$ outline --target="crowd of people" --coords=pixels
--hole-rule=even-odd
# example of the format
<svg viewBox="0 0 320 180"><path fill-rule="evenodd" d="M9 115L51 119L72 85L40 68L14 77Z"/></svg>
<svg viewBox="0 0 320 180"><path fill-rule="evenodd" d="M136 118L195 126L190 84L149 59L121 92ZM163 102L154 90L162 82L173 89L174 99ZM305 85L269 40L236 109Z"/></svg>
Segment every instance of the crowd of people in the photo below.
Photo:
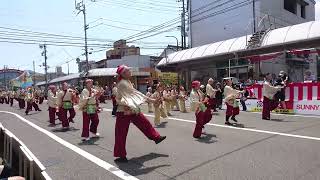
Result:
<svg viewBox="0 0 320 180"><path fill-rule="evenodd" d="M167 136L161 136L155 128L161 125L161 118L166 118L172 115L172 111L188 112L186 105L186 101L190 101L190 111L194 112L196 122L193 133L193 138L201 138L202 133L205 125L211 121L216 112L222 108L222 102L224 101L226 106L225 117L225 125L235 125L238 121L236 117L240 112L239 103L241 103L244 111L246 110L245 103L248 93L244 83L240 84L235 84L232 78L224 78L222 83L215 81L212 77L208 80L206 85L201 85L200 81L194 80L191 85L192 89L188 93L183 86L167 85L160 83L153 87L149 87L145 95L134 88L133 84L130 82L131 74L127 66L122 65L117 68L118 81L113 83L111 93L111 97L113 106L112 115L116 117L114 155L116 158L115 162L127 162L126 153L126 139L130 123L133 123L148 138L158 144L164 140ZM100 102L105 102L105 89L94 83L92 79L85 80L85 86L81 93L75 88L71 88L68 83L64 82L60 88L50 84L46 97L44 91L30 87L25 90L20 88L15 91L8 91L0 90L0 103L6 103L12 106L14 98L18 102L20 110L25 108L25 113L27 116L33 107L35 111L41 111L38 105L42 103L44 99L47 98L49 122L52 127L56 126L57 119L62 122L62 130L67 131L70 127L70 123L75 123L76 107L82 112L82 141L86 142L93 138L99 137L98 129L99 121L99 114L102 110L99 105ZM284 72L280 72L278 80L272 82L272 75L267 73L263 85L263 108L262 119L270 120L270 112L277 107L279 103L284 101L284 93L283 89L288 81L288 77ZM147 103L148 113L154 113L154 125L145 117L140 108L143 103Z"/></svg>

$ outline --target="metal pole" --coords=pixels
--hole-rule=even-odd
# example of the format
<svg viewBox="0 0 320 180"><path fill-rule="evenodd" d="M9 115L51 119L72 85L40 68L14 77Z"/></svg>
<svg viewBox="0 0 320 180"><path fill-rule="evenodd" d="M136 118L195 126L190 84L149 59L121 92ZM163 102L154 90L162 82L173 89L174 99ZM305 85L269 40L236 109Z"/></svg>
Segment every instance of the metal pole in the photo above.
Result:
<svg viewBox="0 0 320 180"><path fill-rule="evenodd" d="M253 27L254 25L253 30L254 32L253 33L257 32L256 31L256 18L255 5L255 0L251 0L253 1Z"/></svg>
<svg viewBox="0 0 320 180"><path fill-rule="evenodd" d="M183 6L183 40L184 38L183 44L185 50L186 48L186 32L185 17L185 0L182 0Z"/></svg>
<svg viewBox="0 0 320 180"><path fill-rule="evenodd" d="M229 59L229 76L227 77L231 77L231 59Z"/></svg>
<svg viewBox="0 0 320 180"><path fill-rule="evenodd" d="M172 37L176 39L176 48L178 52L179 50L179 45L178 38L174 36L164 36L167 37Z"/></svg>
<svg viewBox="0 0 320 180"><path fill-rule="evenodd" d="M33 83L35 86L35 61L33 59Z"/></svg>
<svg viewBox="0 0 320 180"><path fill-rule="evenodd" d="M4 81L4 87L7 88L6 77L6 67L5 64L3 69Z"/></svg>
<svg viewBox="0 0 320 180"><path fill-rule="evenodd" d="M68 69L68 76L69 74L69 62L67 63Z"/></svg>
<svg viewBox="0 0 320 180"><path fill-rule="evenodd" d="M84 24L85 40L85 48L86 64L86 72L90 71L89 70L89 65L88 54L87 39L87 33L88 25L86 23L86 10L85 5L82 0L83 9L82 12L83 10L84 20Z"/></svg>
<svg viewBox="0 0 320 180"><path fill-rule="evenodd" d="M45 83L46 81L45 88L45 93L47 93L48 89L48 81L47 72L48 68L47 63L47 53L46 44L44 44L44 51L45 65L44 63L45 69Z"/></svg>

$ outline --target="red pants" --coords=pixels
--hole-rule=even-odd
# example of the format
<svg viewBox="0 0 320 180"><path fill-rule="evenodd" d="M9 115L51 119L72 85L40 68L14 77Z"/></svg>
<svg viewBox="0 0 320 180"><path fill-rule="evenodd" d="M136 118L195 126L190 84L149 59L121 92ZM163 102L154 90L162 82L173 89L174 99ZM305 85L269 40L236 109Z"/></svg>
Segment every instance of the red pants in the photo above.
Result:
<svg viewBox="0 0 320 180"><path fill-rule="evenodd" d="M263 106L262 117L264 119L270 119L270 112L275 109L277 108L279 103L278 102L274 100L270 100L270 99L264 96L263 102Z"/></svg>
<svg viewBox="0 0 320 180"><path fill-rule="evenodd" d="M19 107L20 109L24 109L25 107L25 100L24 99L18 98Z"/></svg>
<svg viewBox="0 0 320 180"><path fill-rule="evenodd" d="M39 97L39 104L42 104L44 100L44 97Z"/></svg>
<svg viewBox="0 0 320 180"><path fill-rule="evenodd" d="M9 104L9 98L7 96L5 99L5 103L8 104Z"/></svg>
<svg viewBox="0 0 320 180"><path fill-rule="evenodd" d="M11 108L13 105L13 98L11 98L9 100Z"/></svg>
<svg viewBox="0 0 320 180"><path fill-rule="evenodd" d="M26 114L27 113L29 113L32 109L33 106L35 110L36 111L40 110L38 106L35 102L27 102Z"/></svg>
<svg viewBox="0 0 320 180"><path fill-rule="evenodd" d="M226 104L227 108L226 112L226 116L235 116L239 114L239 107L234 107L230 105L227 103Z"/></svg>
<svg viewBox="0 0 320 180"><path fill-rule="evenodd" d="M50 124L55 124L55 118L56 112L56 108L49 107L49 116Z"/></svg>
<svg viewBox="0 0 320 180"><path fill-rule="evenodd" d="M99 122L99 120L98 113L92 114L88 114L85 112L81 113L83 114L83 125L82 134L81 136L86 138L89 137L89 131L95 134L97 133L97 129ZM89 126L90 124L90 128L89 130ZM90 123L91 120L91 125Z"/></svg>
<svg viewBox="0 0 320 180"><path fill-rule="evenodd" d="M210 98L208 102L209 102L209 107L215 111L216 109L216 98Z"/></svg>
<svg viewBox="0 0 320 180"><path fill-rule="evenodd" d="M156 131L148 120L142 113L138 114L129 115L125 115L121 112L119 113L118 111L117 115L115 129L115 138L114 153L114 157L126 157L127 153L126 152L126 140L129 128L130 122L131 122L143 132L146 137L151 140L156 140L160 138L160 134Z"/></svg>
<svg viewBox="0 0 320 180"><path fill-rule="evenodd" d="M3 104L5 100L4 99L2 96L0 99L0 103Z"/></svg>
<svg viewBox="0 0 320 180"><path fill-rule="evenodd" d="M193 137L197 138L201 136L202 130L205 124L209 123L212 118L211 110L209 107L205 112L201 112L201 111L195 114L196 118L196 123L195 128L193 133Z"/></svg>
<svg viewBox="0 0 320 180"><path fill-rule="evenodd" d="M59 110L60 117L59 117L62 122L62 127L69 127L69 122L72 121L75 116L75 112L74 108L70 109L65 109L61 107ZM69 112L70 116L68 118L67 114L69 110Z"/></svg>

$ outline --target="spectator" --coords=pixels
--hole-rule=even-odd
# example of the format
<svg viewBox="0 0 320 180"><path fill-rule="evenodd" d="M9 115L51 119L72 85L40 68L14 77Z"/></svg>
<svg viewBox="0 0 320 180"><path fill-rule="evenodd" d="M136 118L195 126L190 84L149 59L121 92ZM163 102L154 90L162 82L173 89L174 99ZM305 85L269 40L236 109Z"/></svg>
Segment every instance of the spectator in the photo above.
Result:
<svg viewBox="0 0 320 180"><path fill-rule="evenodd" d="M304 81L305 82L315 82L316 80L315 76L312 74L310 70L308 70L305 72Z"/></svg>

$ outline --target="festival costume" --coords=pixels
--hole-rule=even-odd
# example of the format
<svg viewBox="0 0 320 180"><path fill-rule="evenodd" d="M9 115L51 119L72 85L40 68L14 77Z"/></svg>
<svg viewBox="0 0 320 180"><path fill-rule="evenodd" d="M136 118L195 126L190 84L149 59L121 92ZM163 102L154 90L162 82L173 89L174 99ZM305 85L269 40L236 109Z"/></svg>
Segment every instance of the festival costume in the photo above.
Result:
<svg viewBox="0 0 320 180"><path fill-rule="evenodd" d="M57 103L59 107L59 117L62 122L62 127L64 128L68 128L70 122L74 122L73 120L75 116L75 112L72 101L74 97L74 93L72 89L68 89L66 90L60 91L57 96ZM69 111L70 116L68 118L67 114Z"/></svg>
<svg viewBox="0 0 320 180"><path fill-rule="evenodd" d="M265 81L263 85L263 96L264 96L263 100L263 104L262 119L270 120L270 112L278 107L279 101L274 99L277 92L281 91L282 88L280 87L276 87L271 85L270 82Z"/></svg>
<svg viewBox="0 0 320 180"><path fill-rule="evenodd" d="M171 109L172 110L179 110L179 107L177 98L178 94L176 90L174 89L172 89L171 92L171 103L170 101L171 105L170 103ZM174 109L175 106L176 109Z"/></svg>
<svg viewBox="0 0 320 180"><path fill-rule="evenodd" d="M111 97L113 105L112 115L114 115L115 116L117 111L117 107L118 107L116 100L117 92L118 90L116 86L112 88L112 96Z"/></svg>
<svg viewBox="0 0 320 180"><path fill-rule="evenodd" d="M115 134L114 157L121 157L118 159L127 161L126 158L127 153L126 150L126 141L127 135L129 128L131 122L141 130L144 134L147 137L151 140L154 140L157 144L166 138L161 136L153 127L146 117L140 111L139 106L148 99L145 95L133 88L133 86L129 80L121 79L117 85L118 90L117 94L116 99L118 105L116 121L115 130ZM120 72L116 72L121 75L121 70Z"/></svg>
<svg viewBox="0 0 320 180"><path fill-rule="evenodd" d="M230 124L229 121L230 116L232 120L236 122L238 121L235 118L235 116L239 114L239 103L236 99L242 91L237 90L227 85L226 85L224 89L224 93L225 101L227 107L226 114L226 124Z"/></svg>
<svg viewBox="0 0 320 180"><path fill-rule="evenodd" d="M206 99L205 101L205 97L201 90L192 89L191 94L190 92L191 110L195 112L196 122L195 128L193 133L193 137L195 138L199 138L201 137L202 129L203 129L205 124L209 123L212 118L211 109L209 108L210 104L209 105Z"/></svg>
<svg viewBox="0 0 320 180"><path fill-rule="evenodd" d="M216 94L217 90L216 90L209 84L207 84L206 87L206 93L209 99L210 107L212 109L215 111L217 111L216 108L216 103L217 105L216 98Z"/></svg>
<svg viewBox="0 0 320 180"><path fill-rule="evenodd" d="M172 110L171 103L171 94L169 90L165 90L163 91L164 103L167 115L170 116L171 116L171 115L170 111Z"/></svg>
<svg viewBox="0 0 320 180"><path fill-rule="evenodd" d="M186 111L185 102L187 99L186 91L182 90L184 91L180 90L179 95L179 108L180 112L184 113L188 112Z"/></svg>
<svg viewBox="0 0 320 180"><path fill-rule="evenodd" d="M147 102L148 108L148 112L151 113L153 112L153 104L151 102ZM147 97L151 97L152 95L152 93L151 92L147 92L146 95Z"/></svg>
<svg viewBox="0 0 320 180"><path fill-rule="evenodd" d="M98 91L92 88L90 89L86 88L82 90L81 97L79 107L82 112L83 118L83 126L81 138L82 137L86 139L89 138L89 131L95 135L93 136L97 136L97 130L99 122L98 111L97 99L97 95Z"/></svg>
<svg viewBox="0 0 320 180"><path fill-rule="evenodd" d="M49 90L48 93L48 101L47 101L49 108L49 116L50 124L55 125L55 119L56 113L58 109L57 100L57 95L56 91L55 93L51 90Z"/></svg>
<svg viewBox="0 0 320 180"><path fill-rule="evenodd" d="M36 112L37 111L41 111L38 106L35 102L34 94L32 90L29 90L26 95L25 100L27 103L27 107L25 113L27 116L28 114L32 109L33 106Z"/></svg>
<svg viewBox="0 0 320 180"><path fill-rule="evenodd" d="M157 91L156 90L152 96L150 96L154 99L159 100L159 101L153 103L154 109L154 123L156 126L160 125L160 120L161 116L163 118L167 118L167 115L163 104L163 100L162 100L163 98L161 94L161 92Z"/></svg>

